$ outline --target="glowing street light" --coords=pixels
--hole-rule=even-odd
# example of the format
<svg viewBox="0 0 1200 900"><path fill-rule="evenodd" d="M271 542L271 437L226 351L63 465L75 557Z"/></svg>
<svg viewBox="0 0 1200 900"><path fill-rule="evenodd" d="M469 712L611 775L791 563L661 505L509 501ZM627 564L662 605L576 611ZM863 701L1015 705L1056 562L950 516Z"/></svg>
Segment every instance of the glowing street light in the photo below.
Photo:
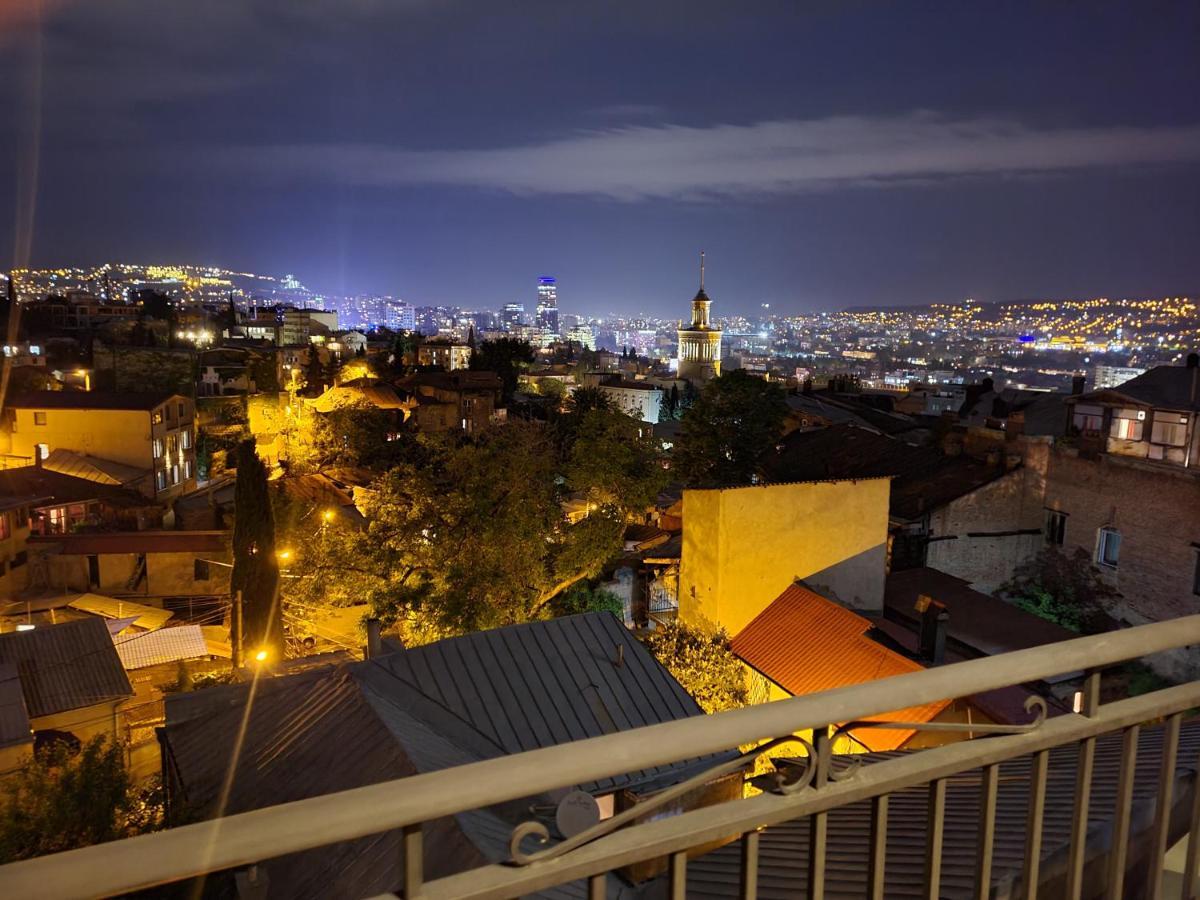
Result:
<svg viewBox="0 0 1200 900"><path fill-rule="evenodd" d="M268 652L264 649L265 650L259 650L255 655L255 661L261 663L266 661L268 657Z"/></svg>

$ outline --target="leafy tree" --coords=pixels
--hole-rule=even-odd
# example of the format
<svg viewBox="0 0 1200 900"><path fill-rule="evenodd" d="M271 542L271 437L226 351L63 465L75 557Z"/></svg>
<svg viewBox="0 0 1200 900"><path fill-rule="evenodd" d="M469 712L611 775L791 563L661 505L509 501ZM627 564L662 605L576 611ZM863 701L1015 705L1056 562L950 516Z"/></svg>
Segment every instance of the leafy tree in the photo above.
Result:
<svg viewBox="0 0 1200 900"><path fill-rule="evenodd" d="M240 442L237 451L237 469L235 487L235 521L233 535L233 569L231 575L231 590L242 594L242 648L246 657L260 649L265 650L272 661L282 660L284 647L282 621L277 607L279 575L276 553L274 520L265 467L257 454L253 439Z"/></svg>
<svg viewBox="0 0 1200 900"><path fill-rule="evenodd" d="M330 466L357 466L373 468L382 472L406 460L412 460L421 452L411 427L398 424L396 411L377 408L365 401L340 407L327 413L311 413L305 420L311 438L314 467L318 469Z"/></svg>
<svg viewBox="0 0 1200 900"><path fill-rule="evenodd" d="M1108 612L1112 602L1120 598L1120 594L1106 583L1085 550L1078 548L1069 555L1051 546L1017 568L1012 579L1000 588L999 594L1018 607L1072 631L1084 634L1096 634L1112 630L1117 624Z"/></svg>
<svg viewBox="0 0 1200 900"><path fill-rule="evenodd" d="M514 338L504 337L493 340L484 340L472 354L470 364L471 370L495 372L502 382L502 400L506 404L510 401L517 386L520 372L535 360L532 346L526 341Z"/></svg>
<svg viewBox="0 0 1200 900"><path fill-rule="evenodd" d="M655 496L663 475L649 447L624 429L637 424L621 414L593 411L582 420L567 443L550 428L515 421L460 444L421 439L426 458L400 464L381 477L364 498L365 533L335 522L295 542L303 547L290 567L284 602L348 604L368 600L385 621L399 623L407 639L414 642L553 615L553 600L574 585L599 574L605 563L620 551L627 517ZM581 521L569 524L562 505L569 496L589 497L589 514Z"/></svg>
<svg viewBox="0 0 1200 900"><path fill-rule="evenodd" d="M660 421L670 421L676 419L681 411L680 407L681 401L680 392L677 384L673 384L669 392L665 393L660 415Z"/></svg>
<svg viewBox="0 0 1200 900"><path fill-rule="evenodd" d="M124 764L124 750L119 744L109 742L99 735L75 751L64 742L56 742L38 752L23 767L4 781L0 804L0 864L131 836L156 829L161 821L161 798L156 790L137 790Z"/></svg>
<svg viewBox="0 0 1200 900"><path fill-rule="evenodd" d="M608 612L623 620L624 614L624 606L620 597L610 591L585 583L580 583L568 589L553 600L552 609L556 616L578 614L592 612Z"/></svg>
<svg viewBox="0 0 1200 900"><path fill-rule="evenodd" d="M694 698L707 714L746 706L749 698L743 664L732 653L727 636L723 631L709 631L674 621L660 624L642 638L653 654Z"/></svg>
<svg viewBox="0 0 1200 900"><path fill-rule="evenodd" d="M788 410L782 387L737 369L709 382L698 399L683 416L680 443L675 453L674 467L685 483L692 486L705 487L750 484L761 474L764 461L778 443Z"/></svg>
<svg viewBox="0 0 1200 900"><path fill-rule="evenodd" d="M578 419L582 417L592 410L612 410L612 405L608 397L599 387L589 386L584 386L576 389L571 396L569 406L569 413Z"/></svg>

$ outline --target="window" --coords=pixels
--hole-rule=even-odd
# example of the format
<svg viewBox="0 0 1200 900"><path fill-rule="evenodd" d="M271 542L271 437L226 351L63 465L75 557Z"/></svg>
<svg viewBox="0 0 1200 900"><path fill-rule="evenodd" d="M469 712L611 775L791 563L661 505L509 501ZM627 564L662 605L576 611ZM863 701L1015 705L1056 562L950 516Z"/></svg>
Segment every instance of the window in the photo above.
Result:
<svg viewBox="0 0 1200 900"><path fill-rule="evenodd" d="M1154 443L1177 447L1186 446L1188 417L1165 413L1159 413L1155 418L1152 428L1151 441Z"/></svg>
<svg viewBox="0 0 1200 900"><path fill-rule="evenodd" d="M152 443L152 450L153 458L156 459L163 457L163 443L161 439L155 438Z"/></svg>
<svg viewBox="0 0 1200 900"><path fill-rule="evenodd" d="M1100 529L1096 559L1099 564L1116 569L1118 564L1121 541L1121 535L1116 529L1105 527Z"/></svg>
<svg viewBox="0 0 1200 900"><path fill-rule="evenodd" d="M1059 511L1047 509L1045 513L1044 532L1046 545L1062 546L1064 542L1067 514Z"/></svg>
<svg viewBox="0 0 1200 900"><path fill-rule="evenodd" d="M185 430L180 433L181 446L186 450L191 448L192 444L191 434L190 430Z"/></svg>
<svg viewBox="0 0 1200 900"><path fill-rule="evenodd" d="M178 403L178 419L181 421L185 418L185 405L182 401Z"/></svg>
<svg viewBox="0 0 1200 900"><path fill-rule="evenodd" d="M38 458L44 460L48 458L50 454L48 444L40 443L36 445L36 451Z"/></svg>
<svg viewBox="0 0 1200 900"><path fill-rule="evenodd" d="M33 423L37 426L45 426L47 423L47 413L43 411L35 411L33 414Z"/></svg>
<svg viewBox="0 0 1200 900"><path fill-rule="evenodd" d="M180 466L177 464L171 466L171 472L170 483L173 485L179 484L180 480Z"/></svg>
<svg viewBox="0 0 1200 900"><path fill-rule="evenodd" d="M1128 408L1114 410L1110 428L1110 436L1119 439L1133 441L1140 441L1143 437L1143 427L1146 414L1144 410L1140 410Z"/></svg>
<svg viewBox="0 0 1200 900"><path fill-rule="evenodd" d="M172 433L167 435L167 454L172 457L176 455L178 451L178 437L176 433Z"/></svg>
<svg viewBox="0 0 1200 900"><path fill-rule="evenodd" d="M1073 422L1075 428L1082 433L1097 432L1101 431L1103 420L1103 407L1077 404L1074 411Z"/></svg>
<svg viewBox="0 0 1200 900"><path fill-rule="evenodd" d="M163 413L161 409L159 410L155 410L152 414L152 424L161 424L163 421Z"/></svg>
<svg viewBox="0 0 1200 900"><path fill-rule="evenodd" d="M156 483L156 489L160 491L165 490L166 486L166 474L165 470L160 469L156 471L155 481Z"/></svg>
<svg viewBox="0 0 1200 900"><path fill-rule="evenodd" d="M171 405L167 404L164 408L165 413L165 417L167 421L171 421L173 418L173 413Z"/></svg>
<svg viewBox="0 0 1200 900"><path fill-rule="evenodd" d="M9 524L9 513L0 513L0 540L6 540L11 536L11 532Z"/></svg>
<svg viewBox="0 0 1200 900"><path fill-rule="evenodd" d="M67 521L66 508L61 506L52 508L47 511L47 521L50 534L61 534L66 533L66 525Z"/></svg>
<svg viewBox="0 0 1200 900"><path fill-rule="evenodd" d="M192 460L189 458L184 461L184 479L189 479L193 477L193 465Z"/></svg>

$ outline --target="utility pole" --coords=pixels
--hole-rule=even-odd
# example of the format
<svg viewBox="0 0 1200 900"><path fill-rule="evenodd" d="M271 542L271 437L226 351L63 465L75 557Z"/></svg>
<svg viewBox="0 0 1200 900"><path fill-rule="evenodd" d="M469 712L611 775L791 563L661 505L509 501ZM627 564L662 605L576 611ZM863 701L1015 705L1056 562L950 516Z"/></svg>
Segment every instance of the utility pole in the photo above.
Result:
<svg viewBox="0 0 1200 900"><path fill-rule="evenodd" d="M231 652L233 670L237 672L244 666L243 615L243 609L242 590L237 590L234 595L231 622Z"/></svg>

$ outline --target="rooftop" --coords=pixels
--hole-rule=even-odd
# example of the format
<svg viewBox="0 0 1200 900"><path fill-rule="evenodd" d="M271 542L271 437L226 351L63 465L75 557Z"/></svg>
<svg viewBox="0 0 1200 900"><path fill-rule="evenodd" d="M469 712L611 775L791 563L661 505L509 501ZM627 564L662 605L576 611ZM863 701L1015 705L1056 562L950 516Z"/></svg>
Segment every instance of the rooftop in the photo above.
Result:
<svg viewBox="0 0 1200 900"><path fill-rule="evenodd" d="M6 402L7 406L18 409L31 409L126 410L149 411L178 395L170 392L160 393L110 392L98 391L38 391L14 394Z"/></svg>
<svg viewBox="0 0 1200 900"><path fill-rule="evenodd" d="M30 718L36 718L126 697L133 694L105 622L98 618L88 618L52 626L0 634L0 663L15 667Z"/></svg>
<svg viewBox="0 0 1200 900"><path fill-rule="evenodd" d="M793 696L800 696L922 670L920 664L880 644L866 634L873 627L870 620L800 585L792 585L732 639L732 651L743 661ZM902 745L914 732L905 730L873 729L856 736L872 749L891 749ZM948 704L940 702L907 709L888 717L896 720L926 722L938 715Z"/></svg>
<svg viewBox="0 0 1200 900"><path fill-rule="evenodd" d="M1078 399L1082 401L1102 400L1108 397L1125 398L1134 403L1148 405L1153 407L1180 410L1200 411L1200 366L1158 366L1116 387L1104 389L1081 395Z"/></svg>

